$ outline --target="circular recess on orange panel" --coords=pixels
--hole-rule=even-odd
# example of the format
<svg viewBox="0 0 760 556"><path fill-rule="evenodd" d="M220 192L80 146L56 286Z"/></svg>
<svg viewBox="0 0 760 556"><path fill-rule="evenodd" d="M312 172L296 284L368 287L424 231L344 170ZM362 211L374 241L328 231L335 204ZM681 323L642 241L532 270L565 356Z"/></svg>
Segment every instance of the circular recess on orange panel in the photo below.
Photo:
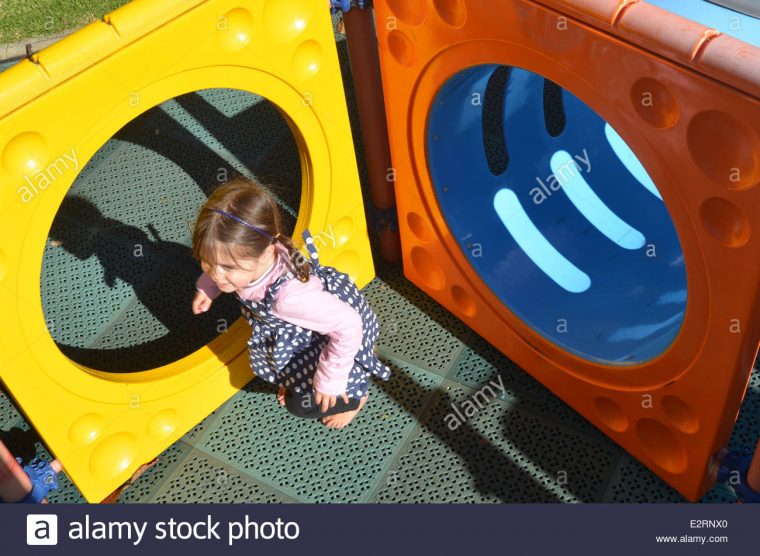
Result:
<svg viewBox="0 0 760 556"><path fill-rule="evenodd" d="M442 289L445 284L445 277L443 271L435 257L427 250L419 246L412 248L411 255L412 264L414 268L426 284L433 289L438 290Z"/></svg>
<svg viewBox="0 0 760 556"><path fill-rule="evenodd" d="M640 420L636 425L636 433L647 455L660 467L670 473L677 474L685 471L688 464L688 454L674 432L664 425L656 420L646 418Z"/></svg>
<svg viewBox="0 0 760 556"><path fill-rule="evenodd" d="M419 213L411 212L407 214L407 222L413 234L421 241L425 243L429 243L433 236L432 230L431 230L427 221L418 214Z"/></svg>
<svg viewBox="0 0 760 556"><path fill-rule="evenodd" d="M651 78L642 78L635 82L631 91L631 102L638 115L647 123L658 128L670 128L678 122L680 109L678 101L666 86L659 81Z"/></svg>
<svg viewBox="0 0 760 556"><path fill-rule="evenodd" d="M436 10L443 21L447 24L454 27L461 27L466 22L467 16L466 6L462 0L434 0L434 5Z"/></svg>
<svg viewBox="0 0 760 556"><path fill-rule="evenodd" d="M699 428L699 423L697 418L689 406L679 397L668 395L662 399L663 408L668 419L673 426L682 432L689 434L695 433Z"/></svg>
<svg viewBox="0 0 760 556"><path fill-rule="evenodd" d="M414 44L410 38L400 31L395 30L388 34L388 44L391 54L396 61L402 65L409 67L413 66L416 62L416 52Z"/></svg>
<svg viewBox="0 0 760 556"><path fill-rule="evenodd" d="M720 185L730 189L743 189L756 185L760 178L760 141L756 131L733 115L725 112L711 110L698 113L689 124L687 134L687 143L692 159L702 171Z"/></svg>
<svg viewBox="0 0 760 556"><path fill-rule="evenodd" d="M715 239L728 247L740 247L747 243L750 236L750 225L748 219L741 209L725 199L718 197L713 197L704 201L700 207L699 213L701 222L706 231Z"/></svg>
<svg viewBox="0 0 760 556"><path fill-rule="evenodd" d="M622 432L628 429L629 424L627 416L617 402L605 396L598 396L595 401L595 407L602 421L611 429L617 432Z"/></svg>
<svg viewBox="0 0 760 556"><path fill-rule="evenodd" d="M455 284L451 289L452 298L457 306L461 311L464 314L471 317L475 315L477 311L477 307L471 295L463 288Z"/></svg>
<svg viewBox="0 0 760 556"><path fill-rule="evenodd" d="M393 14L404 23L411 25L419 25L424 22L427 14L427 2L424 0L387 0L387 4Z"/></svg>

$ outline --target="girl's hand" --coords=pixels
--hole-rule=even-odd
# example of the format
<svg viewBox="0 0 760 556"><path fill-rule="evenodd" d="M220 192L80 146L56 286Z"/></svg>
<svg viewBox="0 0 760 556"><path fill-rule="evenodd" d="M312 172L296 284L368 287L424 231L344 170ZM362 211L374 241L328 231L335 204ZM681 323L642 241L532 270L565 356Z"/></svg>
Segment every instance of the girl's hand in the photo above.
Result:
<svg viewBox="0 0 760 556"><path fill-rule="evenodd" d="M321 412L326 412L330 408L332 408L336 405L338 396L325 394L318 391L319 390L314 389L314 398L315 402L320 408ZM347 405L348 403L348 396L344 393L340 395L340 396Z"/></svg>
<svg viewBox="0 0 760 556"><path fill-rule="evenodd" d="M213 301L206 293L200 290L196 290L195 296L192 303L192 309L194 314L199 314L208 311Z"/></svg>

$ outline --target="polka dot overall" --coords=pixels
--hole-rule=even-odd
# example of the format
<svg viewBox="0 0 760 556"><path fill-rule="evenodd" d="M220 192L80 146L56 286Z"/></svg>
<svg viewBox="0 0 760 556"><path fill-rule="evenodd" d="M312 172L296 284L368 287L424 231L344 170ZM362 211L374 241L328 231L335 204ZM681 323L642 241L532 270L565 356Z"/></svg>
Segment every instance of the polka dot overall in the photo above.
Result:
<svg viewBox="0 0 760 556"><path fill-rule="evenodd" d="M274 316L271 310L274 298L280 287L289 280L296 279L292 272L288 272L269 286L262 300L257 302L239 299L243 306L241 310L253 330L248 342L250 362L253 372L262 379L302 395L311 391L314 376L322 350L328 342L328 336L292 324ZM368 394L368 377L371 373L387 381L392 371L374 355L373 348L379 333L378 319L356 286L347 275L332 267L320 265L317 251L310 233L306 230L303 235L310 258L310 275L315 275L322 283L325 290L352 306L360 314L363 325L362 345L355 357L348 379L346 393L349 398L360 399Z"/></svg>

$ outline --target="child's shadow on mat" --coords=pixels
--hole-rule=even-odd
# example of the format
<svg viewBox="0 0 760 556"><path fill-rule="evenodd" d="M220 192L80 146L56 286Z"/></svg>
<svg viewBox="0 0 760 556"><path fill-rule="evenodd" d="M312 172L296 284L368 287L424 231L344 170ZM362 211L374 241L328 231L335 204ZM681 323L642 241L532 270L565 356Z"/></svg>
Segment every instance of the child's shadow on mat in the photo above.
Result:
<svg viewBox="0 0 760 556"><path fill-rule="evenodd" d="M410 415L414 415L423 429L434 435L465 463L474 483L475 488L484 498L496 498L503 502L564 502L561 498L546 489L540 481L514 462L466 420L453 430L449 429L449 422L445 416L459 400L455 400L445 389L439 387L431 392L390 362L385 362L394 370L389 383L378 380L374 381L375 386L382 390ZM535 438L531 447L515 446L518 450L530 452L540 449L549 451L553 449L550 438ZM414 400L429 399L428 405L415 408ZM502 417L505 430L508 426L508 413ZM523 500L526 492L531 492L531 500ZM403 481L403 477L396 475L396 483Z"/></svg>
<svg viewBox="0 0 760 556"><path fill-rule="evenodd" d="M442 387L431 391L418 383L410 376L391 362L385 361L394 370L389 382L374 379L373 384L381 390L407 413L413 416L425 430L433 434L465 463L474 482L475 489L485 498L496 498L503 502L565 502L562 498L551 492L535 477L519 466L495 446L466 420L454 430L450 430L440 410L447 413L455 401ZM549 453L555 449L549 437L533 438L530 446L514 446L529 456L541 451ZM267 394L274 398L276 387L259 379L254 379L243 388L247 392ZM509 428L508 413L502 417L505 432ZM357 427L366 416L358 415L356 423L352 423L349 427ZM372 394L364 414L372 410ZM394 485L403 482L403 477L396 474ZM420 400L426 400L428 404L420 404ZM531 499L525 499L526 493Z"/></svg>
<svg viewBox="0 0 760 556"><path fill-rule="evenodd" d="M14 456L22 459L22 462L27 463L37 456L37 449L36 444L41 443L41 439L34 429L24 430L18 427L14 427L6 431L0 429L0 440Z"/></svg>
<svg viewBox="0 0 760 556"><path fill-rule="evenodd" d="M103 269L105 285L112 291L119 279L131 286L139 302L166 332L158 338L144 343L137 337L138 344L100 349L59 344L59 348L68 357L88 367L110 372L133 372L155 368L175 361L204 346L219 334L220 321L230 327L241 313L231 296L222 296L207 314L197 316L192 313L191 304L195 290L195 281L200 272L199 264L192 258L190 248L179 243L162 240L153 227L149 225L150 236L139 228L105 217L94 204L80 197L70 196L65 198L50 232L50 239L81 261L95 256ZM134 300L125 305L125 295L117 293L116 304L109 304L106 310L112 311L105 340L129 338L130 330L140 319L139 308ZM55 339L56 322L49 322ZM139 323L139 332L144 334L145 326ZM81 296L82 292L72 291L72 297ZM46 303L57 302L54 298Z"/></svg>
<svg viewBox="0 0 760 556"><path fill-rule="evenodd" d="M539 418L530 421L526 430L518 430L521 425L510 422L510 411L505 411L501 418L503 438L537 467L541 467L542 462L568 462L565 469L554 468L541 469L545 484L516 465L489 441L467 423L451 432L447 427L442 414L433 418L434 412L427 412L420 424L444 442L467 463L478 491L485 496L494 496L505 502L562 502L573 499L583 502L603 502L606 484L592 485L594 471L601 477L610 479L619 455L626 453L599 430L597 439L589 437L590 442L606 444L606 461L586 461L584 470L572 464L577 457L572 446L559 443L551 432L539 424ZM558 404L566 404L527 373L498 352L498 360L494 361L494 350L471 340L475 334L452 325L453 319L445 318L446 310L430 311L431 304L438 305L435 301L402 276L395 266L381 261L377 263L377 277L404 297L494 367L496 373L505 365L512 365L529 383L534 383ZM760 434L757 424L750 416L749 408L760 407L760 388L748 388L734 431L735 445L753 445ZM377 385L410 413L414 414L413 408L394 393L389 385L376 381ZM449 394L440 389L434 394L441 397L431 405L450 409L452 400ZM522 393L510 402L514 409L534 414L533 404L521 403ZM423 395L427 391L408 377L404 377L411 383L407 387L417 395ZM562 479L561 490L565 495L561 498L546 489L546 485L559 485ZM404 372L386 361L394 370L391 380ZM757 356L753 372L760 373L760 355ZM505 386L511 390L510 378L502 374ZM497 373L488 378L496 380ZM654 481L662 480L652 474Z"/></svg>
<svg viewBox="0 0 760 556"><path fill-rule="evenodd" d="M300 206L301 184L301 164L299 150L292 132L274 105L268 102L257 102L229 117L197 93L189 93L172 99L209 133L223 150L230 154L262 183L266 184L281 202L295 211ZM130 143L150 150L181 168L204 193L208 197L219 184L238 173L220 154L220 148L207 145L160 107L155 107L129 123L113 137L117 140ZM295 220L289 211L284 211L284 228L292 230L295 226ZM286 184L286 186L275 186L270 184Z"/></svg>
<svg viewBox="0 0 760 556"><path fill-rule="evenodd" d="M389 384L376 380L376 385L408 412L417 417L423 427L441 440L466 463L479 493L486 497L494 497L504 502L564 502L569 498L590 502L601 500L603 485L599 486L593 500L588 500L590 488L572 489L582 478L571 476L561 485L562 497L546 488L549 484L563 482L565 469L541 469L539 478L516 464L490 440L474 429L468 420L453 431L448 428L445 415L452 410L453 399L449 393L439 387L429 405L431 411L426 412L421 420L408 400L415 398L393 394L398 390ZM493 355L487 343L472 342L475 335L468 327L454 325L459 322L435 301L402 276L398 266L381 261L377 263L377 275L384 283L426 314L450 334L466 345L487 362ZM523 455L539 469L542 461L571 461L573 453L557 455L558 447L555 437L538 425L539 419L514 424L510 418L511 411L504 411L500 418L501 440L507 440L514 453ZM429 392L390 362L384 361L395 370L390 381L398 380L400 376L408 383L403 386L415 396L424 396ZM499 353L500 361L492 362L496 370L503 365L513 365L529 382L538 382ZM519 399L513 399L510 403L516 415L524 415L531 408L521 411ZM503 375L503 383L510 389L510 377ZM516 430L521 426L536 427L524 431ZM566 473L572 473L570 464ZM488 377L495 380L496 375ZM558 397L557 403L563 403Z"/></svg>

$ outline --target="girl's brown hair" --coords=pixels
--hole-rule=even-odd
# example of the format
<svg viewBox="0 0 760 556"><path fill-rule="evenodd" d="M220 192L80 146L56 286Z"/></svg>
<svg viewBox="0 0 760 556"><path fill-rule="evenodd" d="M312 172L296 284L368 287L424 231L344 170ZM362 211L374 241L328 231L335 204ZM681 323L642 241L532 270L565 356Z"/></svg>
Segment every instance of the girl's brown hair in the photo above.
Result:
<svg viewBox="0 0 760 556"><path fill-rule="evenodd" d="M275 243L281 243L288 251L298 279L304 282L308 281L310 266L307 258L295 248L290 238L281 234L281 218L279 207L266 189L256 182L240 178L229 181L215 190L202 207L195 226L192 240L193 256L213 266L217 264L217 253L222 249L230 259L259 258L271 242L265 236L227 216L215 212L211 209L221 210L237 217L260 229L272 238Z"/></svg>

